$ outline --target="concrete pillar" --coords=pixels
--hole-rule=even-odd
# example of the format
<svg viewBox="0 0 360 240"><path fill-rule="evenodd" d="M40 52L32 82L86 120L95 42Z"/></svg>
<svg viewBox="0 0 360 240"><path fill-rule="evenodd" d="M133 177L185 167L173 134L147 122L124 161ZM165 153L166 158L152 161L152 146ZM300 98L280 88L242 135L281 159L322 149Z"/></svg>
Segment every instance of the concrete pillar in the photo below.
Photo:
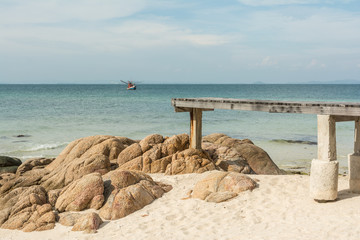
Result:
<svg viewBox="0 0 360 240"><path fill-rule="evenodd" d="M330 115L318 115L318 158L313 160L311 165L310 176L310 194L313 199L321 201L329 201L337 199L338 181L338 163L336 160L336 123L334 118Z"/></svg>
<svg viewBox="0 0 360 240"><path fill-rule="evenodd" d="M354 148L354 153L348 155L349 176L349 185L350 191L356 193L360 193L360 123L359 119L355 121Z"/></svg>
<svg viewBox="0 0 360 240"><path fill-rule="evenodd" d="M202 133L202 111L201 109L193 108L190 112L190 148L201 149Z"/></svg>

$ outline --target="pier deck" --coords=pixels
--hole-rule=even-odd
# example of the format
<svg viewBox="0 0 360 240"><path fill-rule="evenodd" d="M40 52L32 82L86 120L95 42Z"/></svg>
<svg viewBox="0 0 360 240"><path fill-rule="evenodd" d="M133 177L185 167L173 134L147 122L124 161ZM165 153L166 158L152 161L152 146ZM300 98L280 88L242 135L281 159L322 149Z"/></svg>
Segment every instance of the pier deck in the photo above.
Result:
<svg viewBox="0 0 360 240"><path fill-rule="evenodd" d="M349 164L350 190L356 193L360 193L360 103L350 102L320 102L286 101L262 100L241 99L219 98L174 98L171 103L176 112L190 112L190 147L198 149L201 149L202 128L202 111L212 111L216 109L242 110L249 111L260 111L272 113L316 114L318 121L318 158L312 160L310 176L310 194L314 199L327 201L337 199L338 162L336 160L336 122L349 121L354 121L354 152L348 156Z"/></svg>

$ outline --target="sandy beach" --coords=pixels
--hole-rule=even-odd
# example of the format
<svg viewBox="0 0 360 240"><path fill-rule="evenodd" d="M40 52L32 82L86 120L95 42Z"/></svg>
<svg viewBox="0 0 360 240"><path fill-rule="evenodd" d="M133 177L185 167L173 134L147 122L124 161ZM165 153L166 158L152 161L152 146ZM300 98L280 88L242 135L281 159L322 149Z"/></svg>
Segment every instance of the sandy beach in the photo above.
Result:
<svg viewBox="0 0 360 240"><path fill-rule="evenodd" d="M280 175L276 176L264 175L248 175L258 182L258 187L251 191L244 192L234 199L221 203L211 203L196 199L184 199L197 182L212 172L207 172L202 174L189 174L170 176L162 174L151 174L152 179L173 185L173 189L162 197L151 204L136 212L118 220L104 222L96 234L85 234L81 232L72 232L70 227L66 227L57 223L55 229L41 232L25 233L21 231L0 229L1 239L13 240L38 239L171 239L338 239L359 239L360 233L360 207L360 195L348 193L348 180L346 176L339 177L339 192L337 201L325 203L317 203L309 197L309 175Z"/></svg>

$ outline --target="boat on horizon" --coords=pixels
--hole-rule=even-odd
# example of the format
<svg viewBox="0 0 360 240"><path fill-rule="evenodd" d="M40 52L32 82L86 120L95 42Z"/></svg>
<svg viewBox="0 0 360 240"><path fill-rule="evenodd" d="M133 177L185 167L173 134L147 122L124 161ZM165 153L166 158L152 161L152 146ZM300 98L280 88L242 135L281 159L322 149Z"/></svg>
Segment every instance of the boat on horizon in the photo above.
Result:
<svg viewBox="0 0 360 240"><path fill-rule="evenodd" d="M128 81L126 82L122 80L120 81L126 84L127 84L127 90L136 90L136 86L134 82L130 81Z"/></svg>

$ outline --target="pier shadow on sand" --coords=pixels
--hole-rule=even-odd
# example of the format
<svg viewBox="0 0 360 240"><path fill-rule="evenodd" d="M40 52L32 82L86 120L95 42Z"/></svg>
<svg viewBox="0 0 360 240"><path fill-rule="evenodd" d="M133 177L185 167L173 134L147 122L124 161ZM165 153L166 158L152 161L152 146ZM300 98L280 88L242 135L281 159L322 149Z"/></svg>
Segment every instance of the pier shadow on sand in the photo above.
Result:
<svg viewBox="0 0 360 240"><path fill-rule="evenodd" d="M343 189L338 192L338 196L336 200L337 201L339 201L352 198L357 197L359 197L360 199L360 194L356 193L353 193L349 190L351 189Z"/></svg>

